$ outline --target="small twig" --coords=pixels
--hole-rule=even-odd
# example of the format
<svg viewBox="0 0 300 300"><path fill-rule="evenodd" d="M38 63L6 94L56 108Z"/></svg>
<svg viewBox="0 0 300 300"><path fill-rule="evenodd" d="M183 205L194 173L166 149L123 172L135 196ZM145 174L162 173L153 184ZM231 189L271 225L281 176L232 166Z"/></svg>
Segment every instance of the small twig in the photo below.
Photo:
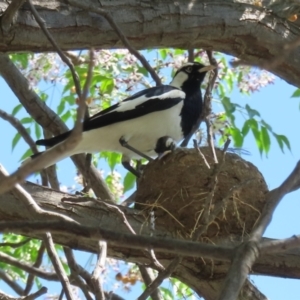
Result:
<svg viewBox="0 0 300 300"><path fill-rule="evenodd" d="M34 141L27 131L23 125L18 119L11 115L0 109L0 117L5 120L9 122L17 131L29 146L34 154L39 152L36 145Z"/></svg>
<svg viewBox="0 0 300 300"><path fill-rule="evenodd" d="M232 186L227 194L221 201L216 204L212 212L207 215L203 223L202 223L200 228L194 232L193 236L195 236L194 240L198 240L200 236L206 233L208 228L210 224L222 211L227 204L228 200L232 197L234 193L250 183L253 179L249 179L244 181L240 184L233 186ZM204 211L203 216L205 213Z"/></svg>
<svg viewBox="0 0 300 300"><path fill-rule="evenodd" d="M98 258L95 268L91 277L91 279L93 283L95 298L97 300L105 300L105 297L104 292L102 286L102 281L100 275L101 271L103 271L105 267L105 263L107 254L107 243L104 241L100 241L98 245L99 249Z"/></svg>
<svg viewBox="0 0 300 300"><path fill-rule="evenodd" d="M24 291L22 287L9 275L7 271L4 271L0 269L0 279L4 281L7 285L19 295L24 295ZM1 296L0 298L1 300Z"/></svg>
<svg viewBox="0 0 300 300"><path fill-rule="evenodd" d="M194 53L194 49L188 49L188 62L194 62L195 57Z"/></svg>
<svg viewBox="0 0 300 300"><path fill-rule="evenodd" d="M118 215L120 216L123 221L123 222L132 234L136 235L136 233L129 223L125 215L116 205L112 205L107 203L102 203L110 209L113 210L117 211ZM148 249L148 252L150 255L152 262L158 270L162 271L164 268L158 261L152 248ZM96 199L94 199L97 201L100 201Z"/></svg>
<svg viewBox="0 0 300 300"><path fill-rule="evenodd" d="M31 238L28 238L20 242L16 243L12 243L8 242L0 243L0 247L6 247L17 248L22 246L26 244L30 241L31 241Z"/></svg>
<svg viewBox="0 0 300 300"><path fill-rule="evenodd" d="M29 273L49 281L56 281L59 279L58 278L57 274L53 273L46 272L37 268L34 267L29 264L22 262L17 259L10 256L2 252L0 252L0 261L16 267Z"/></svg>
<svg viewBox="0 0 300 300"><path fill-rule="evenodd" d="M217 61L215 60L213 56L212 51L207 51L208 59L209 57L210 64L216 66L213 73L212 71L210 74L210 78L207 85L206 92L205 92L203 104L202 111L195 125L190 132L183 141L180 146L185 147L188 145L189 141L193 135L195 131L199 128L203 120L205 120L211 113L211 96L214 85L218 75Z"/></svg>
<svg viewBox="0 0 300 300"><path fill-rule="evenodd" d="M139 269L140 272L144 282L146 286L149 286L155 279L153 272L153 270L144 266L140 265L138 265ZM161 293L159 289L155 289L150 295L152 299L153 300L161 300L163 299Z"/></svg>
<svg viewBox="0 0 300 300"><path fill-rule="evenodd" d="M160 286L164 279L170 277L180 263L181 263L182 259L181 257L178 257L174 259L165 270L159 273L159 274L153 282L149 285L147 287L143 293L138 297L138 300L146 300L152 293L152 292Z"/></svg>
<svg viewBox="0 0 300 300"><path fill-rule="evenodd" d="M149 73L154 81L155 81L157 86L161 85L161 81L159 77L143 55L133 47L127 38L123 33L112 17L110 13L104 9L95 6L91 4L87 4L82 1L74 0L68 0L69 4L82 9L102 15L107 21L110 25L115 31L124 45L129 51L132 54L141 62L143 66Z"/></svg>
<svg viewBox="0 0 300 300"><path fill-rule="evenodd" d="M17 12L26 0L12 0L11 2L1 17L1 28L4 33L8 33L11 27L11 26L14 22L14 18L16 17L17 13Z"/></svg>
<svg viewBox="0 0 300 300"><path fill-rule="evenodd" d="M32 266L36 268L38 268L41 266L45 249L45 244L46 243L42 242L40 247L38 251L37 257L35 262ZM24 292L25 295L28 295L32 288L34 282L34 278L35 278L34 274L29 273L28 277L27 278L26 286Z"/></svg>
<svg viewBox="0 0 300 300"><path fill-rule="evenodd" d="M84 269L84 268L77 264L73 253L72 249L68 248L69 247L64 247L63 249L69 266L71 270L72 276L75 277L76 280L79 279L78 275L79 275L84 279L88 286L90 290L93 290L93 283L91 279L91 274Z"/></svg>
<svg viewBox="0 0 300 300"><path fill-rule="evenodd" d="M78 95L79 99L82 97L81 90L79 79L79 77L72 63L71 62L57 44L56 42L46 27L43 20L42 20L34 6L31 0L27 0L28 3L30 7L32 13L36 21L37 22L47 38L53 46L59 55L62 60L69 68L71 72L73 79L77 95Z"/></svg>
<svg viewBox="0 0 300 300"><path fill-rule="evenodd" d="M72 291L68 276L66 274L63 267L61 262L56 252L54 244L50 233L48 231L45 235L45 243L49 257L52 262L54 269L60 280L64 291L68 300L74 300L75 298Z"/></svg>
<svg viewBox="0 0 300 300"><path fill-rule="evenodd" d="M214 160L214 163L217 164L218 164L218 161L216 153L213 139L212 128L209 118L206 116L204 120L206 124L207 132L207 137L208 145L209 147Z"/></svg>
<svg viewBox="0 0 300 300"><path fill-rule="evenodd" d="M194 148L197 150L199 154L202 158L204 162L208 169L210 169L211 168L205 157L200 148L196 139L193 139Z"/></svg>
<svg viewBox="0 0 300 300"><path fill-rule="evenodd" d="M33 294L27 296L21 299L24 300L33 300L48 292L48 289L46 287L42 287L42 288L37 291L38 292L32 293Z"/></svg>
<svg viewBox="0 0 300 300"><path fill-rule="evenodd" d="M35 154L39 152L36 145L34 141L27 131L23 125L18 119L11 115L0 109L0 117L5 120L7 121L14 127L24 140L29 146L33 153L35 153ZM42 182L44 186L47 186L47 175L45 171L46 170L41 170L40 174L41 176Z"/></svg>
<svg viewBox="0 0 300 300"><path fill-rule="evenodd" d="M211 210L213 199L218 183L218 176L224 164L225 160L226 151L230 143L230 140L227 140L223 149L220 162L214 164L214 168L211 175L210 182L210 191L206 198L205 203L204 210L201 215L196 225L200 224L204 226L201 227L197 230L195 230L192 236L194 240L198 240L201 235L206 229L209 223L213 220L216 215ZM221 202L223 207L225 204L227 200L223 202ZM217 157L213 159L218 161ZM230 197L225 197L225 199L228 199Z"/></svg>

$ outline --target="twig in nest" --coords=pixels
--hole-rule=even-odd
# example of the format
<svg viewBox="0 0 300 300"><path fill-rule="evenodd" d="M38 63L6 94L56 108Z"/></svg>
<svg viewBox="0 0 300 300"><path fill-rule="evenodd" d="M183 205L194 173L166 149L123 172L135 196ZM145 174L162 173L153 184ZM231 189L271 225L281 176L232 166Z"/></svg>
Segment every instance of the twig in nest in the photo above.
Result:
<svg viewBox="0 0 300 300"><path fill-rule="evenodd" d="M197 149L198 152L202 158L205 164L208 168L209 170L210 168L210 166L201 150L198 144L196 139L193 139L194 148Z"/></svg>

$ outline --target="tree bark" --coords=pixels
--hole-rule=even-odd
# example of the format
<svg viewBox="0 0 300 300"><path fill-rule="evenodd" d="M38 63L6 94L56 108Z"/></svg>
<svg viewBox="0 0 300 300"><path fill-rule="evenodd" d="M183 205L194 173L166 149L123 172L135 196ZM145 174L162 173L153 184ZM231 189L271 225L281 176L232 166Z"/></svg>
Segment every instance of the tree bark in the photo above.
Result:
<svg viewBox="0 0 300 300"><path fill-rule="evenodd" d="M110 12L112 16L134 47L138 49L171 47L184 49L195 48L211 49L235 56L250 64L263 66L270 71L294 85L300 86L300 70L298 66L300 59L300 51L288 51L284 46L296 41L299 37L300 30L297 22L293 23L279 17L266 8L256 6L245 3L238 3L231 1L195 1L189 2L185 0L171 1L157 1L119 0L117 1L101 1L103 8ZM65 50L94 48L124 48L116 34L103 17L94 13L81 10L68 5L68 1L34 1L37 9L57 43ZM21 51L54 51L53 47L49 42L33 18L26 2L19 11L15 23L8 33L0 32L0 51L4 52ZM285 56L285 60L273 67L270 63L274 58ZM0 10L5 11L7 4L5 0L0 0ZM91 2L90 3L99 6L98 2Z"/></svg>

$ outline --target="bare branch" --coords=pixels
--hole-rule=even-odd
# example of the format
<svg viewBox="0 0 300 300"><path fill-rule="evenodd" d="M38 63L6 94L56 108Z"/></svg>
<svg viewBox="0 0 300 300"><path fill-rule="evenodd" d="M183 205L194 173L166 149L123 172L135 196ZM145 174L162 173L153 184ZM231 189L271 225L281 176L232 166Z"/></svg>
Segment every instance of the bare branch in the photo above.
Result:
<svg viewBox="0 0 300 300"><path fill-rule="evenodd" d="M46 272L32 266L24 262L20 262L19 260L12 257L2 252L0 252L0 261L5 263L9 264L34 275L47 280L52 281L58 281L58 277L57 274L53 273Z"/></svg>
<svg viewBox="0 0 300 300"><path fill-rule="evenodd" d="M292 249L300 247L300 235L295 235L290 238L283 239L277 240L273 240L271 239L262 241L259 246L261 254L265 254L276 253L284 252L290 249Z"/></svg>
<svg viewBox="0 0 300 300"><path fill-rule="evenodd" d="M71 286L68 277L65 272L61 262L56 252L54 244L50 233L48 231L45 235L45 243L47 250L49 256L52 262L54 268L61 282L64 291L68 300L74 300L75 298L72 292Z"/></svg>
<svg viewBox="0 0 300 300"><path fill-rule="evenodd" d="M14 19L16 16L19 9L23 4L26 0L12 0L8 7L5 11L1 17L1 28L4 33L8 33L11 28L12 24L14 23Z"/></svg>
<svg viewBox="0 0 300 300"><path fill-rule="evenodd" d="M182 260L182 258L180 257L178 257L174 259L170 264L164 271L160 272L156 279L149 285L147 287L143 293L138 297L138 300L146 300L152 293L152 292L160 286L164 279L170 277Z"/></svg>
<svg viewBox="0 0 300 300"><path fill-rule="evenodd" d="M0 269L0 279L4 281L7 285L19 295L23 295L24 293L24 291L22 287L12 278L11 277L7 272ZM1 300L1 296L0 298Z"/></svg>
<svg viewBox="0 0 300 300"><path fill-rule="evenodd" d="M91 279L93 283L94 291L96 300L105 300L104 292L102 286L102 281L100 275L101 275L101 271L104 270L107 253L107 243L104 241L100 241L99 244L99 248L98 259L92 275Z"/></svg>
<svg viewBox="0 0 300 300"><path fill-rule="evenodd" d="M74 6L85 10L94 12L103 16L115 31L120 39L122 41L124 45L129 51L132 54L141 62L144 67L149 73L154 81L155 81L157 86L161 85L161 81L160 79L154 70L150 65L143 55L133 47L121 30L114 20L109 12L101 8L95 6L91 4L85 4L84 2L76 0L68 0L69 3Z"/></svg>
<svg viewBox="0 0 300 300"><path fill-rule="evenodd" d="M0 117L5 120L9 122L17 131L22 137L29 146L34 154L39 152L36 145L34 141L29 134L23 125L18 119L11 115L0 109Z"/></svg>
<svg viewBox="0 0 300 300"><path fill-rule="evenodd" d="M45 245L43 241L38 251L37 257L35 262L33 265L34 268L38 268L41 266L45 249ZM26 286L24 292L25 295L28 295L30 292L32 288L34 282L34 278L35 278L34 274L29 273L28 277L27 278Z"/></svg>
<svg viewBox="0 0 300 300"><path fill-rule="evenodd" d="M33 300L37 298L46 293L47 293L48 289L45 287L43 287L36 292L21 299L24 300Z"/></svg>
<svg viewBox="0 0 300 300"><path fill-rule="evenodd" d="M165 252L177 255L200 257L228 261L230 261L234 250L232 247L224 246L217 246L209 244L197 242L192 242L184 240L178 240L161 237L152 237L148 236L127 234L122 232L120 233L113 230L91 227L76 223L63 220L57 221L12 221L0 222L0 232L8 232L14 230L20 233L30 232L43 233L49 229L52 233L63 233L67 231L76 235L96 240L105 240L112 245L122 245L122 247L127 247L131 249L139 249L152 248L159 252Z"/></svg>
<svg viewBox="0 0 300 300"><path fill-rule="evenodd" d="M153 270L149 268L147 268L141 265L138 265L139 269L140 272L146 286L149 286L155 279L153 272ZM150 295L153 300L161 300L163 299L159 289L157 287Z"/></svg>

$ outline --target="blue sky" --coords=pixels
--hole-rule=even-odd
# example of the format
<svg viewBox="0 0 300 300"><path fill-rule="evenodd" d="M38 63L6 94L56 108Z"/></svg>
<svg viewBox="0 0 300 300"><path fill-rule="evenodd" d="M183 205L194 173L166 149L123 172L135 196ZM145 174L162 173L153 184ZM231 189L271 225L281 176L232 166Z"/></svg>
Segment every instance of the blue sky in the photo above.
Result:
<svg viewBox="0 0 300 300"><path fill-rule="evenodd" d="M250 133L246 139L243 148L252 153L244 158L256 165L265 178L269 189L273 189L282 183L291 172L300 158L300 144L298 134L300 119L299 102L300 98L292 98L290 97L296 88L288 84L283 80L276 78L275 83L264 88L259 92L255 93L249 97L240 94L236 89L231 96L231 100L243 106L247 103L253 108L259 111L266 122L270 124L276 133L283 134L287 136L291 143L292 151L286 150L283 154L273 138L271 148L268 157L261 157L258 151L253 138ZM286 238L300 233L300 220L299 216L300 206L299 200L300 192L297 191L290 194L283 199L276 210L271 224L264 235L271 238ZM276 300L288 299L293 300L299 299L300 289L300 282L296 280L266 277L262 276L251 276L255 284L269 299ZM24 143L20 142L12 153L11 148L11 141L16 132L8 123L0 119L1 136L0 159L0 163L10 172L14 171L19 165L19 159L25 151L26 147ZM18 101L2 79L0 79L0 88L1 92L0 101L0 108L10 113L14 107L18 104ZM75 171L69 159L58 165L58 176L64 185L72 184L75 176ZM55 99L51 105L55 111L60 92L57 88L54 95ZM125 298L133 298L139 293L138 289L134 289L134 295L129 296L125 294ZM0 280L0 289L9 292L4 283ZM20 118L27 115L24 109L16 116ZM80 260L85 260L88 255L83 255ZM74 172L69 172L70 168Z"/></svg>

